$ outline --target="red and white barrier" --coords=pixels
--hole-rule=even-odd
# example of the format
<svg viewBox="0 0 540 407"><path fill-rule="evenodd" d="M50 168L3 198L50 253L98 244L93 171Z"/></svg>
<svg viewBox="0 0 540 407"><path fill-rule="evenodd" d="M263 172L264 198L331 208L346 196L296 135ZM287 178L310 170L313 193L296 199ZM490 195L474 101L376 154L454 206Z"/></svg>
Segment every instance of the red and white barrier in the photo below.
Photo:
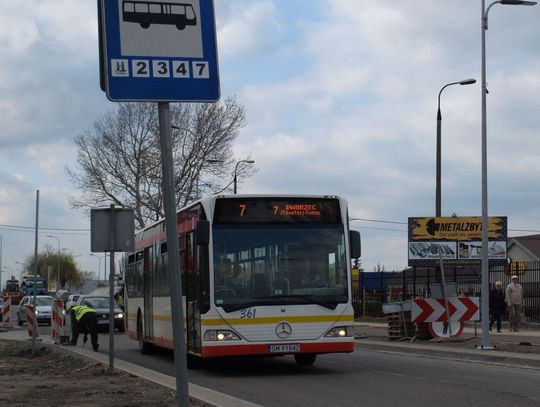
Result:
<svg viewBox="0 0 540 407"><path fill-rule="evenodd" d="M9 296L4 296L3 298L4 306L3 304L2 315L2 326L7 328L11 328L13 327L11 319L11 297Z"/></svg>
<svg viewBox="0 0 540 407"><path fill-rule="evenodd" d="M64 304L62 299L55 299L52 306L51 329L51 335L52 339L55 344L59 344L63 343L66 333L64 319Z"/></svg>
<svg viewBox="0 0 540 407"><path fill-rule="evenodd" d="M413 323L435 322L458 321L475 321L480 319L479 304L479 297L448 297L447 301L448 305L448 316L447 318L446 301L441 298L434 298L416 299L412 300L411 319Z"/></svg>
<svg viewBox="0 0 540 407"><path fill-rule="evenodd" d="M35 327L34 322L36 317L35 313L35 309L34 305L26 305L27 312L26 313L26 317L28 329L28 333L30 337L38 337L39 333L37 329L36 330L34 336L34 328L38 328L37 327L37 322Z"/></svg>

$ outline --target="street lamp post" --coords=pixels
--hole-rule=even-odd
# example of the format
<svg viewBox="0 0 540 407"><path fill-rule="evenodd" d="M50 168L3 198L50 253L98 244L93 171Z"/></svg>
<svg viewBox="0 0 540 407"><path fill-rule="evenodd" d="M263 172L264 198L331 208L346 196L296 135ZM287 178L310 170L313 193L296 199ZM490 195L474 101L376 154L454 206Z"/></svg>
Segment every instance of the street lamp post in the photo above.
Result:
<svg viewBox="0 0 540 407"><path fill-rule="evenodd" d="M487 121L486 108L486 97L487 93L486 80L486 66L485 33L488 28L488 15L489 11L494 4L511 5L518 5L533 6L538 3L534 1L508 0L499 0L492 3L485 9L485 0L481 0L481 98L482 102L481 113L482 117L481 122L481 144L482 200L482 245L481 268L481 307L482 329L482 342L480 346L481 349L493 349L489 344L489 273L488 240L488 205L487 182L487 132L486 125Z"/></svg>
<svg viewBox="0 0 540 407"><path fill-rule="evenodd" d="M57 291L60 287L60 239L57 237L53 235L47 235L47 237L53 238L57 240L58 246L58 250L57 254L58 258L57 265L57 284L56 282Z"/></svg>
<svg viewBox="0 0 540 407"><path fill-rule="evenodd" d="M234 173L233 182L234 186L233 188L234 194L237 194L237 170L240 163L243 163L252 164L256 161L252 160L241 160L237 162L235 166Z"/></svg>
<svg viewBox="0 0 540 407"><path fill-rule="evenodd" d="M98 281L99 283L101 272L101 261L102 257L92 253L90 253L90 255L98 258Z"/></svg>
<svg viewBox="0 0 540 407"><path fill-rule="evenodd" d="M440 218L441 214L441 130L442 118L440 106L441 95L444 89L452 85L468 85L476 83L476 79L466 79L461 81L449 83L443 86L440 90L438 97L437 122L436 154L436 207L435 216Z"/></svg>

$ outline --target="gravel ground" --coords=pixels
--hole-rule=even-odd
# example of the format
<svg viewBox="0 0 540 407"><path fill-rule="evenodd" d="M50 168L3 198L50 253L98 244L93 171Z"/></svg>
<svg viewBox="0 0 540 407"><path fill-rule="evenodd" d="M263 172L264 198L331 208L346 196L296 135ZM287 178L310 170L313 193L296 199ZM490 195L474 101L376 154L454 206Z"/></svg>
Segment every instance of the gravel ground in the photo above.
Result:
<svg viewBox="0 0 540 407"><path fill-rule="evenodd" d="M37 342L35 355L33 357L31 342L0 340L0 380L2 384L0 392L0 406L25 407L32 405L43 407L70 406L98 407L98 406L133 407L159 406L164 407L175 406L175 393L167 388L123 372L115 372L111 375L103 364L75 356L71 356Z"/></svg>

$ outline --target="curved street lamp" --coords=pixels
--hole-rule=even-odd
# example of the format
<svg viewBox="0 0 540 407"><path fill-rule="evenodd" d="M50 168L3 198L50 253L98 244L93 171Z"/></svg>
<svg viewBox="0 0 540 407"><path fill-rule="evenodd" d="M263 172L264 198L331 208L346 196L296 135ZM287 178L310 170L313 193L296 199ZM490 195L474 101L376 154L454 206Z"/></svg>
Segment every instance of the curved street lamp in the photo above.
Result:
<svg viewBox="0 0 540 407"><path fill-rule="evenodd" d="M100 281L101 269L101 264L102 256L97 255L93 253L90 253L90 257L91 256L98 258L99 263L98 264L98 282Z"/></svg>
<svg viewBox="0 0 540 407"><path fill-rule="evenodd" d="M237 194L237 170L240 163L245 163L252 164L256 162L253 160L241 160L237 162L235 166L234 173L233 182L234 186L233 188L234 194Z"/></svg>
<svg viewBox="0 0 540 407"><path fill-rule="evenodd" d="M444 89L452 85L468 85L476 83L476 79L467 79L456 82L452 82L445 85L440 89L438 96L437 123L436 151L436 207L435 216L440 218L441 214L441 128L442 118L440 106L441 95Z"/></svg>
<svg viewBox="0 0 540 407"><path fill-rule="evenodd" d="M488 28L488 15L490 8L496 4L533 6L538 3L534 1L508 0L499 0L490 4L486 10L485 6L485 0L481 0L481 90L482 108L481 133L482 189L482 229L481 233L482 237L481 274L481 289L482 341L479 349L494 349L489 344L489 273L488 240L488 207L487 184L487 138L486 97L487 93L486 80L486 64L485 33Z"/></svg>

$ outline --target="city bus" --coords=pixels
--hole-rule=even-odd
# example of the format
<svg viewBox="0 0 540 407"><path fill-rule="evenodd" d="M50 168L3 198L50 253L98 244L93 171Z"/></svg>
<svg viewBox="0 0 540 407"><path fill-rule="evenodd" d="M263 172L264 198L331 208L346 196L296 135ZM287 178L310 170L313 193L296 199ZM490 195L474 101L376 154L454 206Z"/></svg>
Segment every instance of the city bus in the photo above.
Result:
<svg viewBox="0 0 540 407"><path fill-rule="evenodd" d="M298 365L312 365L318 354L354 351L353 310L351 302L351 259L360 257L360 232L349 230L346 200L336 196L282 196L232 195L206 197L177 212L177 225L188 362L208 358L245 355L262 356L293 355ZM171 317L169 280L167 274L167 246L164 221L160 221L138 232L135 237L135 252L126 254L125 275L125 301L128 336L138 341L140 351L147 354L153 346L174 349Z"/></svg>

